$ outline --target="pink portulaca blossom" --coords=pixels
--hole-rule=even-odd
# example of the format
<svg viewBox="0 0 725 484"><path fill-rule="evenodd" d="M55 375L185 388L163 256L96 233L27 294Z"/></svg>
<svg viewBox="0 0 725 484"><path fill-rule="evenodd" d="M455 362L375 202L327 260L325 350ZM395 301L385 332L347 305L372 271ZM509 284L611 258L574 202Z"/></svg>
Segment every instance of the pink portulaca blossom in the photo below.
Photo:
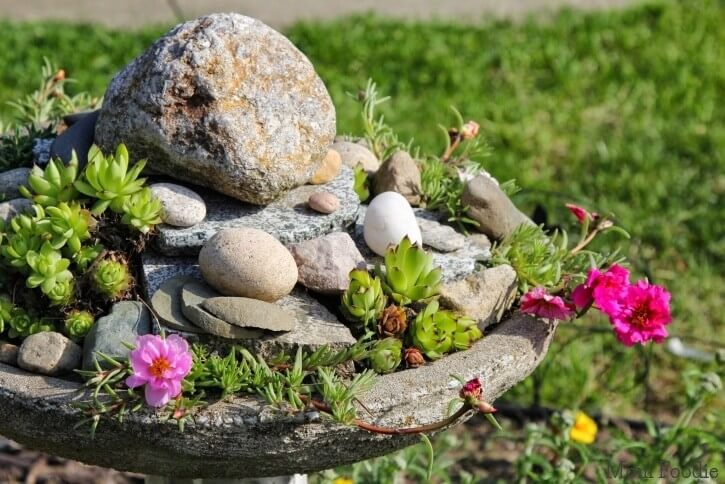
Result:
<svg viewBox="0 0 725 484"><path fill-rule="evenodd" d="M566 320L574 316L575 312L573 308L559 296L550 295L543 287L537 287L522 296L520 308L522 312L535 315L535 316L549 319Z"/></svg>
<svg viewBox="0 0 725 484"><path fill-rule="evenodd" d="M594 269L590 270L586 282L576 287L572 293L571 297L575 306L580 309L588 306L592 304L596 304L597 308L611 317L619 313L622 300L625 296L629 285L629 271L618 264L615 264L604 272Z"/></svg>
<svg viewBox="0 0 725 484"><path fill-rule="evenodd" d="M156 335L145 335L137 338L136 347L131 353L129 359L134 373L126 379L126 386L133 388L145 385L145 397L148 404L154 407L161 407L180 394L182 389L181 382L191 369L192 359L187 342L178 335L170 335L166 339Z"/></svg>
<svg viewBox="0 0 725 484"><path fill-rule="evenodd" d="M643 280L628 287L619 313L611 317L610 321L619 340L628 347L638 343L643 344L651 340L660 343L668 336L665 326L672 321L670 306L671 295L666 289Z"/></svg>
<svg viewBox="0 0 725 484"><path fill-rule="evenodd" d="M577 205L573 204L565 204L565 206L574 216L581 225L587 220L593 220L593 215L585 209Z"/></svg>

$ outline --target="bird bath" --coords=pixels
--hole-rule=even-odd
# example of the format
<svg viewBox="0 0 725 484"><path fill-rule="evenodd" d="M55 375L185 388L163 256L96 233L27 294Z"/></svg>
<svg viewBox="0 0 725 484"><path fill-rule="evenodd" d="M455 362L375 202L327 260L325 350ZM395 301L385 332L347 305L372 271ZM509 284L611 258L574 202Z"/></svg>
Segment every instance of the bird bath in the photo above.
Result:
<svg viewBox="0 0 725 484"><path fill-rule="evenodd" d="M79 382L32 374L0 363L0 433L26 446L89 464L145 474L182 478L243 478L285 475L318 471L386 454L417 442L418 436L379 436L351 426L343 426L323 419L317 411L288 415L266 406L257 398L235 398L212 404L194 414L194 421L181 432L173 421L163 421L147 410L131 414L121 423L114 420L102 420L94 438L90 438L87 425L76 426L84 416L74 404L89 397ZM389 426L409 426L434 422L444 417L449 403L458 393L460 385L451 375L467 378L481 376L487 401L493 401L532 372L545 356L555 330L556 324L514 312L467 351L456 353L424 366L378 377L373 388L360 399L359 415L377 424Z"/></svg>

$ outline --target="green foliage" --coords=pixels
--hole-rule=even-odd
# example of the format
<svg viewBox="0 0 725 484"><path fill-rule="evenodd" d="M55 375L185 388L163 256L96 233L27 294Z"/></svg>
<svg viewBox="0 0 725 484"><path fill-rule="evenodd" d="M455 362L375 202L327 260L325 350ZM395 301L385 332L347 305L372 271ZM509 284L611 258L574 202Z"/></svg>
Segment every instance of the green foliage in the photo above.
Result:
<svg viewBox="0 0 725 484"><path fill-rule="evenodd" d="M9 102L10 105L16 109L16 118L20 125L28 125L37 130L41 130L50 125L54 127L58 124L63 116L70 113L92 110L99 106L100 100L92 97L85 92L70 96L65 92L65 84L74 81L65 77L65 71L57 69L46 57L42 69L40 85L33 93L22 98L16 102Z"/></svg>
<svg viewBox="0 0 725 484"><path fill-rule="evenodd" d="M73 255L73 260L80 272L85 272L104 250L104 246L100 244L94 244L96 245L82 247L81 250Z"/></svg>
<svg viewBox="0 0 725 484"><path fill-rule="evenodd" d="M383 292L380 279L375 276L371 276L367 270L363 269L353 269L350 273L350 284L347 290L343 293L341 309L345 315L351 322L358 323L370 330L374 330L375 324L385 308L387 298Z"/></svg>
<svg viewBox="0 0 725 484"><path fill-rule="evenodd" d="M9 326L9 322L12 317L12 311L14 307L11 299L9 295L0 292L0 335L4 332L6 325Z"/></svg>
<svg viewBox="0 0 725 484"><path fill-rule="evenodd" d="M13 218L4 237L7 241L2 244L0 251L7 264L11 267L19 271L23 274L29 272L27 258L28 253L38 251L43 243L43 239L41 235L41 230L38 226L38 222L44 218L44 212L40 206L34 206L35 216L31 216L27 214L20 214Z"/></svg>
<svg viewBox="0 0 725 484"><path fill-rule="evenodd" d="M90 212L77 203L68 204L64 202L60 202L57 206L50 206L46 210L48 216L47 220L54 235L51 240L51 244L56 250L66 246L70 255L73 256L81 251L83 242L91 238L89 228L94 222Z"/></svg>
<svg viewBox="0 0 725 484"><path fill-rule="evenodd" d="M28 178L28 183L33 193L25 186L18 187L23 196L44 207L54 206L62 202L69 202L77 199L79 194L74 186L78 173L78 160L74 150L67 166L59 159L50 160L44 171L39 166L34 166Z"/></svg>
<svg viewBox="0 0 725 484"><path fill-rule="evenodd" d="M354 180L353 183L353 188L361 202L366 201L370 196L370 187L368 175L361 164L359 164L354 168L353 173Z"/></svg>
<svg viewBox="0 0 725 484"><path fill-rule="evenodd" d="M31 165L33 160L33 153L34 139L47 137L51 135L47 130L43 131L37 131L34 129L25 129L18 127L12 127L4 128L0 122L0 172L20 167Z"/></svg>
<svg viewBox="0 0 725 484"><path fill-rule="evenodd" d="M7 335L11 338L24 338L30 335L46 331L53 331L54 327L50 322L37 318L28 312L21 308L16 306L11 310L11 319L8 321L10 328Z"/></svg>
<svg viewBox="0 0 725 484"><path fill-rule="evenodd" d="M377 341L373 347L369 358L369 362L371 367L376 373L383 374L389 373L395 371L400 365L402 358L402 341L393 337L389 337Z"/></svg>
<svg viewBox="0 0 725 484"><path fill-rule="evenodd" d="M116 213L123 213L125 204L131 195L141 191L145 182L145 178L138 178L147 161L142 159L129 169L129 157L128 152L124 144L119 144L114 155L104 156L98 147L93 144L88 154L88 164L85 170L83 177L75 182L75 186L80 192L97 200L91 210L96 215L100 215L109 207Z"/></svg>
<svg viewBox="0 0 725 484"><path fill-rule="evenodd" d="M525 293L532 287L542 286L551 289L559 285L564 269L564 262L569 253L568 240L565 232L549 237L540 227L532 225L521 225L492 249L492 261L495 265L504 264L511 265L516 272L520 292Z"/></svg>
<svg viewBox="0 0 725 484"><path fill-rule="evenodd" d="M607 445L587 445L576 442L570 437L575 418L570 411L553 414L548 426L529 424L526 428L525 446L516 463L516 470L519 481L575 483L583 481L582 477L586 472L597 477L598 483L617 478L625 480L664 477L678 477L669 474L669 469L687 470L700 469L704 463L708 472L710 459L717 458L725 444L722 433L692 427L693 418L706 402L712 400L723 389L718 374L693 371L683 375L686 382L686 405L684 410L675 420L674 425L658 426L648 416L646 420L647 432L643 435L634 435L630 432L614 429Z"/></svg>
<svg viewBox="0 0 725 484"><path fill-rule="evenodd" d="M64 321L64 332L68 337L77 341L85 337L92 327L95 322L95 318L89 311L83 310L72 310L66 317Z"/></svg>
<svg viewBox="0 0 725 484"><path fill-rule="evenodd" d="M371 371L364 371L355 375L351 381L344 381L333 371L323 367L319 367L317 373L317 378L319 383L316 386L326 402L329 402L332 417L335 421L346 424L352 423L356 417L357 413L355 402L357 396L368 391L373 385L375 377L375 373Z"/></svg>
<svg viewBox="0 0 725 484"><path fill-rule="evenodd" d="M40 287L43 293L51 299L53 305L63 305L68 303L73 295L73 275L69 269L70 264L70 260L63 258L60 252L52 247L50 243L46 241L42 246L39 252L33 251L29 251L26 256L26 260L31 270L31 272L27 279L26 283L29 288Z"/></svg>
<svg viewBox="0 0 725 484"><path fill-rule="evenodd" d="M141 233L146 234L150 232L154 226L162 222L161 216L162 208L161 202L153 196L150 188L146 187L129 196L124 202L122 208L123 212L122 223L133 227Z"/></svg>
<svg viewBox="0 0 725 484"><path fill-rule="evenodd" d="M390 126L385 123L384 116L376 116L376 107L389 100L389 97L378 97L376 84L369 78L365 90L358 93L355 97L361 106L362 121L364 137L369 148L378 159L382 161L386 160L394 153L399 150L404 150L409 151L411 145L402 143Z"/></svg>
<svg viewBox="0 0 725 484"><path fill-rule="evenodd" d="M375 270L382 281L383 290L398 304L405 305L415 301L425 300L435 296L438 292L442 275L441 268L433 268L433 255L427 253L421 248L413 245L409 238L405 237L397 246L389 248L384 255L385 272L378 265Z"/></svg>
<svg viewBox="0 0 725 484"><path fill-rule="evenodd" d="M439 309L438 301L431 301L424 310L419 313L414 321L410 330L411 341L415 347L419 349L430 359L437 359L452 351L468 349L471 344L482 337L482 333L478 328L475 321L469 318L458 315L451 311Z"/></svg>
<svg viewBox="0 0 725 484"><path fill-rule="evenodd" d="M132 277L125 262L116 258L106 258L97 263L94 270L92 279L95 291L109 299L114 300L122 298L130 288L132 283Z"/></svg>

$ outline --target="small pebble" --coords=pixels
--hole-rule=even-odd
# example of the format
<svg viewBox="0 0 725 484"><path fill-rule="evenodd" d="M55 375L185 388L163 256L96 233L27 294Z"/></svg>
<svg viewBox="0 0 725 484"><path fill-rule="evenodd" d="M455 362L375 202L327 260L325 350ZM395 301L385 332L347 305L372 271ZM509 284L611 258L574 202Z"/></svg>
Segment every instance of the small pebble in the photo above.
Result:
<svg viewBox="0 0 725 484"><path fill-rule="evenodd" d="M12 344L4 342L0 342L0 363L3 363L14 366L17 366L17 362L18 352L19 351L18 347Z"/></svg>
<svg viewBox="0 0 725 484"><path fill-rule="evenodd" d="M339 153L333 149L330 149L324 159L322 163L316 172L310 179L308 183L316 185L327 183L336 178L340 171L342 163L341 158Z"/></svg>
<svg viewBox="0 0 725 484"><path fill-rule="evenodd" d="M189 227L197 224L204 220L206 216L206 206L204 200L195 192L183 186L170 183L158 183L150 186L153 195L161 201L164 211L162 218L166 224L178 227Z"/></svg>
<svg viewBox="0 0 725 484"><path fill-rule="evenodd" d="M31 201L24 198L19 198L0 203L0 219L7 223L18 214L31 210L33 204Z"/></svg>
<svg viewBox="0 0 725 484"><path fill-rule="evenodd" d="M308 200L308 204L311 209L320 213L327 214L334 213L340 206L340 202L337 196L328 192L316 192L311 194Z"/></svg>

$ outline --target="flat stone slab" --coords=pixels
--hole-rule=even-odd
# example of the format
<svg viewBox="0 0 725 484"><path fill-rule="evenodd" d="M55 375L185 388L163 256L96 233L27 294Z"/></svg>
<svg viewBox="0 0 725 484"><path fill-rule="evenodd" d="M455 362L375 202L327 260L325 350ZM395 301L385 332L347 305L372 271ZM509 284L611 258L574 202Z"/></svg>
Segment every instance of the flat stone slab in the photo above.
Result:
<svg viewBox="0 0 725 484"><path fill-rule="evenodd" d="M274 356L283 350L287 351L294 350L299 346L308 349L313 349L325 344L335 347L349 346L356 341L347 327L332 313L303 289L298 286L292 292L275 303L282 309L294 314L294 329L284 333L269 333L259 339L237 340L230 340L207 334L194 334L167 328L169 332L177 332L192 342L201 342L207 344L213 349L226 349L232 344L243 346L266 357ZM167 280L177 276L189 276L203 281L196 259L158 256L147 252L142 258L144 286L146 297L154 292Z"/></svg>
<svg viewBox="0 0 725 484"><path fill-rule="evenodd" d="M167 225L159 225L159 235L156 242L159 252L168 256L197 255L204 242L223 229L239 227L250 227L259 229L269 233L284 244L294 243L318 237L334 231L343 230L356 220L359 204L359 199L353 189L352 171L349 167L343 166L338 176L329 183L321 185L305 185L292 190L279 199L266 206L258 206L247 204L211 191L194 188L201 196L206 204L207 212L206 218L200 223L188 228L178 228ZM310 194L321 190L333 193L340 201L340 207L333 213L325 215L312 210L306 205Z"/></svg>
<svg viewBox="0 0 725 484"><path fill-rule="evenodd" d="M336 424L311 411L291 415L268 406L256 396L238 396L214 403L195 413L182 433L172 420L165 420L148 408L126 416L122 423L103 419L92 440L88 435L89 427L76 425L85 417L75 405L91 396L78 382L32 374L0 363L0 434L29 447L52 454L118 470L181 478L240 478L274 476L318 471L386 454L418 442L418 436L387 436L372 434L358 428ZM376 424L388 426L408 426L431 423L445 417L450 402L458 395L460 384L451 375L467 379L480 376L487 401L492 402L532 372L545 356L557 324L516 313L466 351L453 354L424 366L378 377L370 391L360 397L359 417Z"/></svg>

